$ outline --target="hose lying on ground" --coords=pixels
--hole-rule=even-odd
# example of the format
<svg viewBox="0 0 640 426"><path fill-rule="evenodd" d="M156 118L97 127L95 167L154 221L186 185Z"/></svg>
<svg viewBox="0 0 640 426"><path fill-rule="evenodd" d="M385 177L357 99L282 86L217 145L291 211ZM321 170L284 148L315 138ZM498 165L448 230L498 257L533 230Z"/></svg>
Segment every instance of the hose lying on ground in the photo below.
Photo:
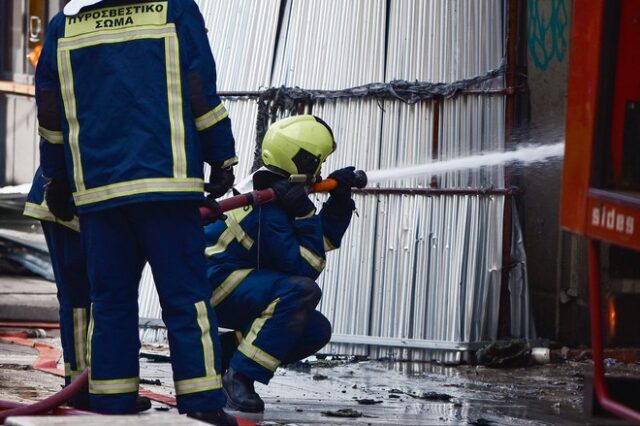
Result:
<svg viewBox="0 0 640 426"><path fill-rule="evenodd" d="M69 400L79 391L87 386L88 382L88 370L85 370L77 379L57 393L41 401L29 405L25 405L5 410L0 412L0 424L3 424L6 419L11 416L22 416L39 414L43 414L48 412L63 404ZM77 414L91 414L78 410L72 410ZM1 405L6 403L2 401Z"/></svg>

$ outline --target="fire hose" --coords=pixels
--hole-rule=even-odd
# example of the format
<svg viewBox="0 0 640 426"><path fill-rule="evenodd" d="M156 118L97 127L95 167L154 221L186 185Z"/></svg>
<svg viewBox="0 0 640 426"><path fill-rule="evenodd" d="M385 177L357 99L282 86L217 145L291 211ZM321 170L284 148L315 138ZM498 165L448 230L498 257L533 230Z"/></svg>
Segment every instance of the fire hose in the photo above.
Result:
<svg viewBox="0 0 640 426"><path fill-rule="evenodd" d="M78 392L87 386L87 370L82 375L78 376L71 384L55 394L43 400L30 405L6 401L0 401L0 424L3 424L6 419L11 416L28 415L39 414L51 412L57 415L71 415L92 414L85 411L74 409L68 409L62 410L56 409L74 396ZM34 367L39 370L48 372L53 374L57 374L55 366L58 357L51 357L49 351L53 348L45 344L33 343L29 344L30 340L27 338L38 337L43 337L32 331L12 332L0 332L0 337L3 341L36 347L39 354ZM58 328L48 324L33 323L21 324L11 324L3 323L3 326L45 326L48 328ZM53 361L53 367L50 365Z"/></svg>
<svg viewBox="0 0 640 426"><path fill-rule="evenodd" d="M81 375L68 386L65 387L60 391L45 399L30 405L21 405L15 404L15 407L0 412L0 424L3 424L6 419L11 416L20 416L46 413L58 407L68 401L77 393L87 386L88 380L88 370L85 370Z"/></svg>
<svg viewBox="0 0 640 426"><path fill-rule="evenodd" d="M200 213L202 218L215 218L218 214L239 208L250 206L257 206L274 201L277 197L274 190L271 188L260 190L256 190L238 195L218 201L217 212L209 207L200 207ZM337 188L338 183L335 179L327 178L327 179L311 184L308 189L308 193L316 193L329 192ZM359 188L364 188L367 184L368 179L366 173L361 170L356 170L352 187ZM295 174L290 180L296 182L298 178Z"/></svg>

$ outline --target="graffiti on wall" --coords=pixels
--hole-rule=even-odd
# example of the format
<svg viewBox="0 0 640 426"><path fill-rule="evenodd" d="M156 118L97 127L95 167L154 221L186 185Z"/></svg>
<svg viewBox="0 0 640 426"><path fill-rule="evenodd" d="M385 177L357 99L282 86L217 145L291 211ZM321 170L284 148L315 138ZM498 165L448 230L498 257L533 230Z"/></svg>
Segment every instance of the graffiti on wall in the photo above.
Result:
<svg viewBox="0 0 640 426"><path fill-rule="evenodd" d="M568 14L566 0L530 0L528 14L528 43L530 56L535 66L542 70L546 70L551 62L555 59L562 63L568 51Z"/></svg>

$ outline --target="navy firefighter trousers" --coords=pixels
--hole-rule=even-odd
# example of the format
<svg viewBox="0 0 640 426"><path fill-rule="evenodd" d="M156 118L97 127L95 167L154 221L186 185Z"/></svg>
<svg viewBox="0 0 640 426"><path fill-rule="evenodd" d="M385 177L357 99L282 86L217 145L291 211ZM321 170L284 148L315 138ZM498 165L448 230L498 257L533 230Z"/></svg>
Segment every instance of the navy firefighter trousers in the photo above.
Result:
<svg viewBox="0 0 640 426"><path fill-rule="evenodd" d="M221 327L242 331L243 337L229 364L234 370L242 372L251 378L265 384L269 382L278 366L298 361L315 353L329 342L331 335L331 325L328 319L315 309L321 298L321 288L309 277L291 275L267 269L259 270L238 270L237 273L247 275L236 287L219 302L212 299Z"/></svg>
<svg viewBox="0 0 640 426"><path fill-rule="evenodd" d="M87 253L89 277L91 282L91 320L88 333L90 348L87 356L91 366L89 388L91 409L105 413L133 412L139 384L138 287L145 261L150 263L159 297L164 322L167 326L177 403L180 413L215 410L224 406L225 399L221 389L220 362L213 354L220 353L215 312L209 304L210 288L205 275L204 237L197 203L180 201L176 202L142 202L80 215L81 235Z"/></svg>
<svg viewBox="0 0 640 426"><path fill-rule="evenodd" d="M57 295L59 303L60 327L61 338L65 367L65 384L67 385L83 372L87 365L85 357L86 347L86 335L88 323L89 297L89 286L84 255L81 246L80 233L62 224L43 220L41 224L45 237L48 246L57 287ZM86 406L87 393L81 392L74 401L75 406Z"/></svg>

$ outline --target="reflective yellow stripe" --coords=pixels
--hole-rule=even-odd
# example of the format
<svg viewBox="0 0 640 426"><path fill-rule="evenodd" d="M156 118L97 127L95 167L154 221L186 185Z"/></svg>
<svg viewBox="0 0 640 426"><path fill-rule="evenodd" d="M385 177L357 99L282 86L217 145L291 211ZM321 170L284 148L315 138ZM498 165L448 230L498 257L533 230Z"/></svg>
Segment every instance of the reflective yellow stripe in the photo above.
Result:
<svg viewBox="0 0 640 426"><path fill-rule="evenodd" d="M67 227L77 232L80 232L79 220L77 216L74 216L74 219L68 222L62 221L53 215L49 210L44 203L40 205L26 201L23 213L25 215L39 220L43 220L57 223Z"/></svg>
<svg viewBox="0 0 640 426"><path fill-rule="evenodd" d="M86 356L87 344L86 340L87 330L87 313L85 308L73 308L73 331L74 339L73 343L76 366L76 369L81 371L86 368Z"/></svg>
<svg viewBox="0 0 640 426"><path fill-rule="evenodd" d="M63 144L64 140L62 131L55 131L49 130L39 125L38 130L39 135L43 138L48 142L52 144Z"/></svg>
<svg viewBox="0 0 640 426"><path fill-rule="evenodd" d="M129 195L154 192L203 192L203 180L196 178L186 178L182 179L170 178L152 178L150 179L143 179L124 182L98 187L87 190L77 192L73 194L76 206L79 206Z"/></svg>
<svg viewBox="0 0 640 426"><path fill-rule="evenodd" d="M276 298L261 314L261 316L254 321L246 338L242 340L242 341L237 349L250 359L261 365L270 371L274 371L279 366L281 361L254 345L253 344L259 333L268 319L272 318L274 311L281 298Z"/></svg>
<svg viewBox="0 0 640 426"><path fill-rule="evenodd" d="M65 37L71 37L86 33L107 30L110 28L120 28L130 26L137 26L145 24L153 24L157 25L166 23L167 17L167 2L154 2L137 5L131 4L123 6L98 9L78 14L74 16L67 16L65 24Z"/></svg>
<svg viewBox="0 0 640 426"><path fill-rule="evenodd" d="M251 206L241 209L236 209L229 212L228 217L226 221L227 229L222 233L214 246L210 246L205 249L205 254L210 257L216 254L224 252L233 239L235 238L245 249L250 250L254 242L252 238L248 236L239 224L252 210Z"/></svg>
<svg viewBox="0 0 640 426"><path fill-rule="evenodd" d="M245 209L236 209L229 212L228 217L226 221L228 228L232 233L236 239L246 250L250 250L254 244L254 240L244 231L240 225L240 222L252 211L252 207L249 207Z"/></svg>
<svg viewBox="0 0 640 426"><path fill-rule="evenodd" d="M182 94L180 74L179 47L178 40L175 33L165 39L165 53L167 60L166 66L167 82L167 89L172 151L173 155L173 169L174 177L179 178L185 178L187 174L185 143L185 136L182 106Z"/></svg>
<svg viewBox="0 0 640 426"><path fill-rule="evenodd" d="M228 112L222 103L216 107L203 115L196 118L195 120L195 124L198 131L202 131L207 129L213 126L228 116Z"/></svg>
<svg viewBox="0 0 640 426"><path fill-rule="evenodd" d="M166 78L168 102L168 108L173 164L173 177L179 179L187 179L187 168L185 138L182 105L182 93L180 73L180 59L179 44L174 24L137 26L131 28L91 33L70 38L58 39L58 63L65 111L69 125L69 143L72 154L74 169L74 180L77 191L81 193L86 190L83 174L81 159L80 140L79 135L80 131L77 117L73 78L70 56L70 51L100 44L125 42L134 40L155 38L165 40L166 70ZM118 197L124 195L114 195L104 199ZM104 201L102 199L91 202ZM156 192L153 190L145 192Z"/></svg>
<svg viewBox="0 0 640 426"><path fill-rule="evenodd" d="M249 269L242 269L236 270L229 275L213 292L212 296L210 300L210 304L214 307L218 305L225 298L240 284L253 269L253 268Z"/></svg>
<svg viewBox="0 0 640 426"><path fill-rule="evenodd" d="M93 304L91 304L90 311L90 319L87 334L87 340L86 357L86 361L89 366L91 365L91 347L92 337L94 329L93 306Z"/></svg>
<svg viewBox="0 0 640 426"><path fill-rule="evenodd" d="M224 252L228 246L231 241L235 238L231 230L227 228L221 235L215 245L206 248L205 251L206 256L210 257L217 254Z"/></svg>
<svg viewBox="0 0 640 426"><path fill-rule="evenodd" d="M295 220L307 219L313 217L315 214L316 212L314 207L308 214L304 215L306 216L295 217Z"/></svg>
<svg viewBox="0 0 640 426"><path fill-rule="evenodd" d="M331 251L337 249L326 236L323 236L324 248L325 252Z"/></svg>
<svg viewBox="0 0 640 426"><path fill-rule="evenodd" d="M71 369L71 367L70 363L66 363L64 364L65 370L65 376L71 379L71 381L75 380L83 371L83 369L79 369L75 370Z"/></svg>
<svg viewBox="0 0 640 426"><path fill-rule="evenodd" d="M319 256L304 246L300 246L300 253L303 258L316 270L321 273L324 268L325 264L325 259Z"/></svg>
<svg viewBox="0 0 640 426"><path fill-rule="evenodd" d="M57 57L60 83L65 113L69 127L68 140L72 156L73 166L73 174L75 185L77 190L84 190L85 186L80 156L79 137L79 124L77 116L76 104L72 69L71 65L70 52L63 50L58 50L58 55Z"/></svg>
<svg viewBox="0 0 640 426"><path fill-rule="evenodd" d="M134 40L155 38L160 39L170 36L175 35L175 25L171 23L164 25L142 25L130 28L99 32L94 32L69 38L62 38L58 40L58 52L78 49L93 46L100 44L117 43L125 42Z"/></svg>
<svg viewBox="0 0 640 426"><path fill-rule="evenodd" d="M224 168L232 166L237 164L238 162L238 157L236 156L233 157L228 159L223 162L221 168Z"/></svg>
<svg viewBox="0 0 640 426"><path fill-rule="evenodd" d="M139 377L134 377L122 379L104 380L95 380L90 377L89 382L89 392L93 394L117 394L138 392L139 384Z"/></svg>
<svg viewBox="0 0 640 426"><path fill-rule="evenodd" d="M177 396L199 392L220 389L222 385L220 374L209 377L204 377L175 381L174 384Z"/></svg>
<svg viewBox="0 0 640 426"><path fill-rule="evenodd" d="M239 223L248 215L252 212L253 208L252 206L246 206L246 207L235 209L229 212L229 215L238 223Z"/></svg>
<svg viewBox="0 0 640 426"><path fill-rule="evenodd" d="M246 356L259 364L267 369L271 371L275 371L281 362L276 358L267 353L255 346L251 344L246 343L246 341L242 341L237 349L240 351Z"/></svg>
<svg viewBox="0 0 640 426"><path fill-rule="evenodd" d="M132 378L105 380L93 380L90 373L89 375L89 392L95 394L115 394L136 392L138 391L139 381L138 377ZM94 329L93 305L92 303L90 311L90 318L87 335L87 339L86 360L89 365L91 364L91 341Z"/></svg>
<svg viewBox="0 0 640 426"><path fill-rule="evenodd" d="M202 301L195 304L197 315L197 322L201 331L201 339L203 352L205 372L207 377L215 376L216 373L215 368L215 360L214 349L211 337L211 329L208 314L206 303Z"/></svg>

